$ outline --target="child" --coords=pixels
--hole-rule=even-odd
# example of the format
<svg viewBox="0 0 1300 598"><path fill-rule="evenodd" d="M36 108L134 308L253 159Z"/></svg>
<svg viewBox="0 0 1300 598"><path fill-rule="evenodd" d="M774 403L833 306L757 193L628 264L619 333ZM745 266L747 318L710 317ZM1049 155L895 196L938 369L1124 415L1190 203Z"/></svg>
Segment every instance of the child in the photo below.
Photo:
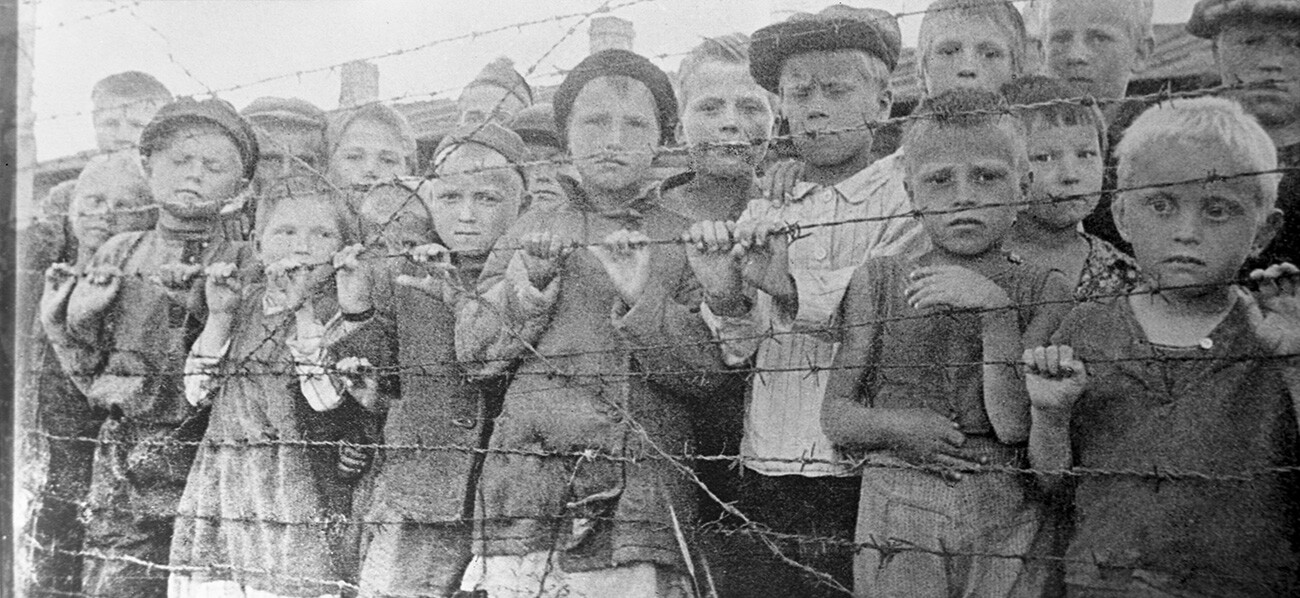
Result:
<svg viewBox="0 0 1300 598"><path fill-rule="evenodd" d="M326 134L329 182L341 189L364 189L382 182L394 182L400 177L408 174L415 151L414 135L404 116L385 104L371 103L355 108L345 109L332 120Z"/></svg>
<svg viewBox="0 0 1300 598"><path fill-rule="evenodd" d="M758 30L752 37L750 71L757 83L780 96L781 112L789 124L805 181L792 185L792 197L752 202L738 223L709 223L693 226L688 237L696 247L690 259L707 297L702 312L722 343L727 362L735 367L753 359L756 370L745 409L741 456L747 474L741 478L737 509L779 533L821 538L813 542L780 542L783 551L797 562L829 575L843 588L851 584L852 550L827 538L850 539L859 484L839 462L818 421L827 377L805 368L826 368L834 357L835 342L823 332L835 324L835 314L852 272L866 257L908 251L922 240L898 176L892 176L896 163L871 163L872 124L890 112L889 77L900 51L897 24L889 14L837 5L817 15L804 15ZM748 593L769 592L774 595L830 596L842 593L795 567L775 563L756 572ZM788 224L832 223L836 225L808 229L806 237L788 247L780 231ZM740 281L759 291L752 302Z"/></svg>
<svg viewBox="0 0 1300 598"><path fill-rule="evenodd" d="M921 23L918 45L920 57L918 71L925 94L935 95L957 87L974 87L993 91L1025 73L1035 60L1027 54L1033 51L1020 13L1012 3L1004 0L936 0L928 6Z"/></svg>
<svg viewBox="0 0 1300 598"><path fill-rule="evenodd" d="M381 248L389 254L398 254L431 242L433 228L432 217L422 195L428 192L423 189L418 193L399 183L382 183L366 191L360 202L360 228L364 244L369 248Z"/></svg>
<svg viewBox="0 0 1300 598"><path fill-rule="evenodd" d="M733 221L739 218L750 200L759 197L754 171L765 158L775 122L775 97L756 83L750 73L750 39L742 33L704 40L683 59L678 75L679 102L682 108L680 131L687 147L691 170L665 184L664 205L694 221Z"/></svg>
<svg viewBox="0 0 1300 598"><path fill-rule="evenodd" d="M260 97L241 110L241 114L256 131L261 152L253 183L248 191L253 195L242 205L231 204L226 211L228 228L237 228L236 238L247 240L258 238L256 215L258 211L267 211L276 200L300 190L317 188L323 180L326 167L325 132L327 124L326 115L321 109L306 101L296 98Z"/></svg>
<svg viewBox="0 0 1300 598"><path fill-rule="evenodd" d="M485 122L494 122L503 125L510 122L516 113L534 104L533 91L524 78L515 69L512 61L505 57L499 57L483 67L471 83L466 86L457 100L457 125L478 124Z"/></svg>
<svg viewBox="0 0 1300 598"><path fill-rule="evenodd" d="M243 264L248 260L243 245L225 240L220 224L219 210L248 184L256 167L258 147L252 128L224 101L181 99L162 108L140 137L140 149L153 197L161 208L155 229L116 236L99 248L68 300L65 340L54 344L64 366L94 406L108 410L109 417L100 430L87 513L87 550L105 556L87 560L81 590L92 595L146 597L166 595L166 570L139 563L166 563L174 512L194 450L183 442L196 440L204 425L202 415L184 400L180 371L204 310L201 297L193 297L192 279L207 264L219 261Z"/></svg>
<svg viewBox="0 0 1300 598"><path fill-rule="evenodd" d="M855 541L866 546L856 556L854 593L859 596L1007 596L1018 580L1025 555L1038 528L1039 513L1017 475L977 472L981 465L1023 467L1029 419L1027 396L1013 364L1023 349L1046 339L1072 304L1064 277L1043 267L1020 264L1001 250L1029 179L1023 133L1014 117L997 115L1006 105L993 91L956 89L927 99L904 135L909 193L934 248L917 257L889 256L869 260L853 274L843 310L844 338L831 370L822 417L823 430L836 446L866 453ZM885 543L901 543L901 552L887 554Z"/></svg>
<svg viewBox="0 0 1300 598"><path fill-rule="evenodd" d="M673 532L674 521L690 526L694 515L692 486L662 451L676 451L691 440L690 422L682 394L692 392L689 371L719 369L723 364L708 340L708 331L691 308L701 300L680 246L646 241L678 237L688 223L659 206L650 164L658 148L672 140L677 108L668 77L644 57L614 48L592 54L570 71L555 94L555 119L583 182L568 189L570 202L551 210L528 210L498 241L485 266L475 299L458 308L456 351L478 375L496 374L518 362L493 433L480 484L474 554L460 588L485 591L492 596L677 596L686 591L682 551Z"/></svg>
<svg viewBox="0 0 1300 598"><path fill-rule="evenodd" d="M342 485L336 471L333 447L310 444L341 439L360 411L359 402L371 403L376 382L357 385L334 365L341 358L379 359L382 339L355 334L342 343L330 340L336 322L370 310L368 288L357 281L365 275L355 257L361 246L339 251L359 238L349 215L326 191L283 198L266 213L258 257L265 266L265 283L246 286L230 263L216 263L205 269L208 318L186 361L185 396L191 405L213 405L211 418L180 501L171 553L170 596L339 596L341 575L330 551L338 529L333 521L346 514L346 505L334 504L331 488Z"/></svg>
<svg viewBox="0 0 1300 598"><path fill-rule="evenodd" d="M1118 147L1120 194L1113 208L1119 231L1133 244L1135 258L1150 281L1137 294L1082 304L1068 316L1048 346L1024 352L1033 417L1029 448L1032 467L1045 473L1086 468L1100 473L1072 478L1076 530L1065 556L1069 596L1294 596L1300 588L1294 501L1297 478L1296 355L1300 350L1295 268L1287 263L1250 273L1261 289L1254 297L1233 282L1246 257L1266 246L1279 226L1281 213L1274 207L1277 175L1233 176L1273 170L1277 162L1269 136L1239 105L1226 100L1205 98L1155 106L1135 120ZM1040 479L1050 487L1063 486L1065 479L1044 473ZM1228 179L1200 182L1208 172Z"/></svg>
<svg viewBox="0 0 1300 598"><path fill-rule="evenodd" d="M108 76L98 81L92 89L91 98L93 106L92 121L95 131L97 148L102 152L135 148L145 127L149 123L160 108L172 101L172 94L164 85L151 75L137 71L128 71Z"/></svg>
<svg viewBox="0 0 1300 598"><path fill-rule="evenodd" d="M1104 240L1079 230L1081 221L1095 209L1099 201L1104 169L1103 158L1107 150L1105 122L1100 110L1094 106L1055 101L1080 97L1080 92L1073 86L1048 77L1033 76L1023 78L1003 87L1002 91L1025 127L1028 154L1033 180L1028 200L1016 221L1005 248L1029 263L1059 271L1067 277L1078 299L1126 293L1141 277L1133 260Z"/></svg>
<svg viewBox="0 0 1300 598"><path fill-rule="evenodd" d="M519 111L510 122L509 129L521 137L527 148L525 172L528 178L528 190L531 206L545 207L568 201L560 181L561 176L573 177L572 166L565 162L563 142L559 138L554 122L553 106L549 103L539 103Z"/></svg>
<svg viewBox="0 0 1300 598"><path fill-rule="evenodd" d="M522 139L497 124L465 125L443 138L435 155L436 168L426 185L436 236L427 228L423 245L410 251L419 261L436 260L432 266L455 267L446 275L428 275L420 264L405 264L393 270L397 287L377 294L389 297L381 310L395 328L401 394L388 410L383 437L388 445L415 448L385 449L366 518L368 541L360 576L361 596L451 596L457 589L471 557L471 522L482 456L504 389L501 379L470 380L457 364L454 340L458 294L473 286L496 239L509 228L525 205L524 179L519 168L526 151Z"/></svg>
<svg viewBox="0 0 1300 598"><path fill-rule="evenodd" d="M72 262L52 264L46 271L39 321L42 329L28 339L31 383L29 398L35 400L37 429L52 436L41 442L44 476L31 490L46 495L38 499L27 529L36 544L47 548L34 553L30 589L76 592L80 586L80 557L84 528L78 520L77 505L86 500L95 448L93 443L66 438L93 438L107 414L92 408L59 365L47 339L64 334L66 302L79 270L85 268L98 248L114 235L152 228L158 216L137 158L127 152L93 158L78 178L69 211L70 229L77 241L77 253Z"/></svg>
<svg viewBox="0 0 1300 598"><path fill-rule="evenodd" d="M1300 263L1300 120L1300 2L1257 0L1237 1L1201 0L1196 3L1186 29L1190 34L1212 40L1216 65L1224 84L1241 84L1248 87L1229 92L1230 96L1242 103L1247 111L1258 119L1273 140L1278 152L1279 166L1291 169L1284 173L1278 189L1278 206L1285 214L1284 226L1272 243L1258 258L1247 261L1247 267L1282 262Z"/></svg>
<svg viewBox="0 0 1300 598"><path fill-rule="evenodd" d="M1048 74L1082 88L1085 94L1103 101L1103 109L1110 127L1108 138L1119 139L1127 126L1145 107L1145 103L1136 101L1118 101L1125 97L1127 86L1133 74L1143 68L1154 47L1154 36L1152 26L1153 0L1047 0L1043 10L1045 16L1042 36ZM1098 208L1084 220L1084 229L1127 252L1128 248L1119 235L1109 215L1110 194L1102 197ZM1115 188L1109 174L1103 186L1108 191ZM1108 172L1113 171L1113 161L1107 156Z"/></svg>

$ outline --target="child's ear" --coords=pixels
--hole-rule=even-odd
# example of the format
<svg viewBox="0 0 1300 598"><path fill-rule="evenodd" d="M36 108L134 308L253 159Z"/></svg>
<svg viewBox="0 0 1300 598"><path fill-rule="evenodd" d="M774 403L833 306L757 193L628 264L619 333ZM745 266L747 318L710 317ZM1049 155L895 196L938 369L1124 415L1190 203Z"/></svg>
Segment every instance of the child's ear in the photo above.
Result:
<svg viewBox="0 0 1300 598"><path fill-rule="evenodd" d="M910 179L905 177L903 181L903 187L905 192L908 199L914 206L915 202L914 193L911 183Z"/></svg>
<svg viewBox="0 0 1300 598"><path fill-rule="evenodd" d="M1138 42L1132 70L1135 73L1143 71L1146 67L1147 63L1154 51L1155 42L1153 37L1147 35Z"/></svg>
<svg viewBox="0 0 1300 598"><path fill-rule="evenodd" d="M1034 172L1026 167L1020 178L1020 187L1021 199L1026 201L1020 207L1022 210L1028 207L1027 201L1030 197L1031 190L1034 177Z"/></svg>
<svg viewBox="0 0 1300 598"><path fill-rule="evenodd" d="M1124 203L1122 194L1116 193L1111 197L1110 210L1112 219L1121 238L1126 242L1131 243L1129 233L1125 228L1124 211Z"/></svg>
<svg viewBox="0 0 1300 598"><path fill-rule="evenodd" d="M1252 255L1257 256L1265 249L1269 246L1275 237L1280 232L1284 219L1283 212L1276 208L1267 214L1257 229L1252 248Z"/></svg>
<svg viewBox="0 0 1300 598"><path fill-rule="evenodd" d="M884 120L890 117L892 106L892 90L886 89L880 93L880 97L878 98L880 113L879 111L880 116L879 120Z"/></svg>

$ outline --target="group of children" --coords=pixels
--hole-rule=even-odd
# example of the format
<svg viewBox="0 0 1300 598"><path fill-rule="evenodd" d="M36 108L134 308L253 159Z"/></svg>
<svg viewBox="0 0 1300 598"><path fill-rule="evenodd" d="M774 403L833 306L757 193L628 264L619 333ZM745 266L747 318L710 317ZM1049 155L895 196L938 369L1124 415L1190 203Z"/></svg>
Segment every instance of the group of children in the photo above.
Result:
<svg viewBox="0 0 1300 598"><path fill-rule="evenodd" d="M262 98L239 112L222 100L163 99L150 77L130 73L93 99L145 125L111 155L92 162L33 232L27 264L46 272L31 365L50 474L29 535L38 556L32 589L102 596L1160 596L1293 596L1300 588L1297 527L1300 270L1283 260L1252 268L1285 224L1278 152L1293 122L1255 116L1300 81L1265 60L1270 95L1157 102L1115 135L1124 82L1150 51L1150 3L1139 0L1049 0L1036 33L1008 1L935 0L921 25L920 77L926 95L904 121L899 147L876 147L902 42L892 14L838 5L743 34L706 40L686 57L675 81L647 59L622 49L596 52L571 69L546 106L505 61L491 63L460 98L458 128L422 148L397 110L377 103L328 115L303 100ZM1200 0L1191 27L1221 43L1261 18L1300 21L1300 2ZM655 157L681 141L690 169L663 179ZM1285 27L1256 40L1289 53ZM1114 227L1087 230L1099 211Z"/></svg>

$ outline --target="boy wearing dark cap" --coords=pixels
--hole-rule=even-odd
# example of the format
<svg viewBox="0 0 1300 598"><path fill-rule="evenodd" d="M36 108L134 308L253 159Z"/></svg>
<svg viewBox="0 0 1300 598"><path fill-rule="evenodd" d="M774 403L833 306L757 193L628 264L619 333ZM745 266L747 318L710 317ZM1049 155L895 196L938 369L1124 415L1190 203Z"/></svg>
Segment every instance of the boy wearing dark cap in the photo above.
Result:
<svg viewBox="0 0 1300 598"><path fill-rule="evenodd" d="M679 237L688 222L658 205L658 187L652 179L651 161L659 147L673 139L677 108L668 76L646 59L625 50L605 50L589 56L570 72L555 94L555 120L583 182L566 184L570 202L547 210L529 210L501 237L486 264L477 289L478 298L460 307L455 347L465 366L478 375L494 375L518 363L492 434L480 484L474 553L461 590L484 590L491 596L651 597L688 595L682 551L672 529L694 523L693 486L663 451L674 455L692 439L686 393L694 393L691 371L721 369L722 363L697 312L700 296L681 246L647 241Z"/></svg>
<svg viewBox="0 0 1300 598"><path fill-rule="evenodd" d="M419 263L397 263L383 281L397 283L379 291L382 316L371 325L393 324L392 337L396 340L400 393L387 412L383 438L389 446L425 445L423 449L387 449L379 463L375 490L365 520L369 539L360 578L361 596L450 596L456 591L469 560L475 490L494 411L498 411L504 387L500 378L470 380L455 358L456 304L465 285L473 286L495 242L517 218L525 204L524 177L519 167L526 149L520 137L495 123L461 126L440 141L425 195L431 217L420 246L408 250ZM402 200L399 210L425 210L424 204Z"/></svg>
<svg viewBox="0 0 1300 598"><path fill-rule="evenodd" d="M1215 58L1224 83L1251 86L1229 94L1258 119L1277 147L1279 167L1293 169L1283 173L1278 190L1277 206L1285 213L1283 228L1262 255L1247 262L1247 269L1281 262L1300 263L1300 169L1300 105L1300 0L1200 0L1195 6L1186 30L1194 35L1212 40Z"/></svg>
<svg viewBox="0 0 1300 598"><path fill-rule="evenodd" d="M181 391L183 360L203 321L202 285L193 283L204 266L216 262L248 263L245 245L227 240L220 227L220 209L249 184L260 154L254 132L229 104L224 101L183 99L163 107L141 135L140 151L152 193L161 210L154 230L115 235L96 252L83 277L67 290L65 330L51 337L62 364L93 406L107 410L110 416L100 429L86 511L88 559L84 566L82 591L94 596L159 597L166 595L167 570L148 564L167 564L174 512L194 454L193 442L201 438L206 419L189 405Z"/></svg>
<svg viewBox="0 0 1300 598"><path fill-rule="evenodd" d="M517 112L532 105L534 100L532 90L524 78L515 69L512 61L505 57L498 57L482 69L476 77L462 92L457 101L458 125L473 124L484 122L508 123Z"/></svg>
<svg viewBox="0 0 1300 598"><path fill-rule="evenodd" d="M738 222L697 235L693 240L727 263L738 276L699 276L707 294L703 314L722 342L726 361L735 366L753 359L760 374L753 377L745 414L741 456L751 475L743 476L738 509L776 531L822 540L781 545L787 556L830 577L841 588L851 587L853 551L845 545L853 536L859 485L820 427L820 412L827 381L825 370L834 359L839 307L854 269L869 257L906 252L922 241L902 187L901 160L872 163L873 124L890 113L889 77L898 59L900 34L891 14L836 5L816 15L802 14L753 34L750 68L755 81L778 96L801 163L804 181L792 185L793 196L752 202ZM840 596L843 592L795 568L775 566L759 573L777 595ZM797 243L788 244L780 232L790 225L827 224L810 229ZM741 281L758 291L751 304Z"/></svg>
<svg viewBox="0 0 1300 598"><path fill-rule="evenodd" d="M261 97L254 100L240 112L256 133L261 152L253 182L242 202L233 202L226 209L227 218L239 222L238 239L248 240L252 238L256 224L256 214L260 208L296 189L313 189L323 181L326 168L326 151L325 134L327 123L326 114L313 104L298 98Z"/></svg>
<svg viewBox="0 0 1300 598"><path fill-rule="evenodd" d="M554 109L551 103L540 103L521 110L510 122L509 128L521 137L527 148L525 170L528 192L531 197L530 206L543 207L565 202L567 198L559 179L562 173L572 177L571 168L564 156L564 145L558 134L554 121Z"/></svg>

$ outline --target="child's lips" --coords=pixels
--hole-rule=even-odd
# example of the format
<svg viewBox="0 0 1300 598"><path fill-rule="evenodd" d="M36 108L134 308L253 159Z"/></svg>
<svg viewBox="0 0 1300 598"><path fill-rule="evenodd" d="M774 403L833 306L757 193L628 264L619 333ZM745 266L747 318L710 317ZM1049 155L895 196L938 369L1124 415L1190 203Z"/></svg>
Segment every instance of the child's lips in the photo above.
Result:
<svg viewBox="0 0 1300 598"><path fill-rule="evenodd" d="M984 222L978 219L972 218L959 218L949 221L948 226L950 228L975 228L984 226Z"/></svg>
<svg viewBox="0 0 1300 598"><path fill-rule="evenodd" d="M1173 256L1163 259L1162 263L1174 265L1206 266L1206 262L1198 258L1190 256Z"/></svg>

